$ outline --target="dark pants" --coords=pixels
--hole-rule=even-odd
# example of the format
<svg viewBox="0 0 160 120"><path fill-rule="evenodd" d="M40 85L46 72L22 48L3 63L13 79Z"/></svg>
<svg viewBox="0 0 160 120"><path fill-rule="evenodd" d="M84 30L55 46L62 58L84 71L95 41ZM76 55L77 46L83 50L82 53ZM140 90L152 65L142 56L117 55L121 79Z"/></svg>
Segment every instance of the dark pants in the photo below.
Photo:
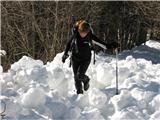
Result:
<svg viewBox="0 0 160 120"><path fill-rule="evenodd" d="M87 77L85 74L91 61L91 58L86 60L79 60L73 57L72 56L72 61L71 61L74 74L75 84L75 88L76 86L77 91L82 90L82 81L84 83L89 81L88 75Z"/></svg>

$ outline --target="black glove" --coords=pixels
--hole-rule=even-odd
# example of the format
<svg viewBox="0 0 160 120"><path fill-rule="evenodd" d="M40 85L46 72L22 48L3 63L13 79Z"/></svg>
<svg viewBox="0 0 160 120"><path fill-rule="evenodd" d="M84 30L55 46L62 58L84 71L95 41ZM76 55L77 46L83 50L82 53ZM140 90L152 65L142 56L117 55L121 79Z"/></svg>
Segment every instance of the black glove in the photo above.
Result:
<svg viewBox="0 0 160 120"><path fill-rule="evenodd" d="M70 56L68 54L64 54L62 57L62 62L65 63L65 60Z"/></svg>

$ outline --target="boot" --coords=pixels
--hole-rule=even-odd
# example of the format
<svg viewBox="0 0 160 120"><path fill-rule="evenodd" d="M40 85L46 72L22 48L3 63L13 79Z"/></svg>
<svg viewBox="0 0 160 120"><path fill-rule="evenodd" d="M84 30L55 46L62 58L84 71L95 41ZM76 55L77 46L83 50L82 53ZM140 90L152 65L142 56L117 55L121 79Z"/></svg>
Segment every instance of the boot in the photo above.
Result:
<svg viewBox="0 0 160 120"><path fill-rule="evenodd" d="M83 90L82 89L78 89L80 90L77 90L77 94L83 94Z"/></svg>

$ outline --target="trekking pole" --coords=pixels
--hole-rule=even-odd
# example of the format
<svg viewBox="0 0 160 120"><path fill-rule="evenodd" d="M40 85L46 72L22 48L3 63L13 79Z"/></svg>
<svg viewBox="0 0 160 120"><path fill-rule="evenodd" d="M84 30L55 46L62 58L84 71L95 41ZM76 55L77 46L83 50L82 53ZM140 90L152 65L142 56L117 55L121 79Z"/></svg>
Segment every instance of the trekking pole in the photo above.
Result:
<svg viewBox="0 0 160 120"><path fill-rule="evenodd" d="M115 49L116 57L116 95L118 95L119 94L118 89L118 48Z"/></svg>
<svg viewBox="0 0 160 120"><path fill-rule="evenodd" d="M75 31L75 24L76 20L74 16L72 14L72 31L71 29L72 36L76 34L74 33ZM71 67L72 66L71 59L72 54L71 56L70 54L70 58L69 67ZM70 50L71 52L72 50L72 44Z"/></svg>
<svg viewBox="0 0 160 120"><path fill-rule="evenodd" d="M5 114L4 113L6 110L6 103L3 101L1 101L1 106L3 102L4 106L3 110L0 114L1 115L1 119L4 119Z"/></svg>
<svg viewBox="0 0 160 120"><path fill-rule="evenodd" d="M94 49L94 54L93 58L94 56L93 64L95 65L96 60L95 59L95 54L96 54Z"/></svg>
<svg viewBox="0 0 160 120"><path fill-rule="evenodd" d="M70 68L72 64L71 61L71 57L68 59L70 59L69 66Z"/></svg>

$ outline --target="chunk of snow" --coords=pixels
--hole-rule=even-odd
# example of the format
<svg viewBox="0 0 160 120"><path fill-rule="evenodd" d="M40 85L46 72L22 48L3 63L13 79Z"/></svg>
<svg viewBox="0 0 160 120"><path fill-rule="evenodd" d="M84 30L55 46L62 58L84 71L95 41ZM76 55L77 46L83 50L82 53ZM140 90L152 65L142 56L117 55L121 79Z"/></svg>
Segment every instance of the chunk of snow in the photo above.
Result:
<svg viewBox="0 0 160 120"><path fill-rule="evenodd" d="M27 108L33 108L44 105L46 100L45 98L45 94L43 90L40 88L30 88L23 96L21 100L22 105Z"/></svg>

